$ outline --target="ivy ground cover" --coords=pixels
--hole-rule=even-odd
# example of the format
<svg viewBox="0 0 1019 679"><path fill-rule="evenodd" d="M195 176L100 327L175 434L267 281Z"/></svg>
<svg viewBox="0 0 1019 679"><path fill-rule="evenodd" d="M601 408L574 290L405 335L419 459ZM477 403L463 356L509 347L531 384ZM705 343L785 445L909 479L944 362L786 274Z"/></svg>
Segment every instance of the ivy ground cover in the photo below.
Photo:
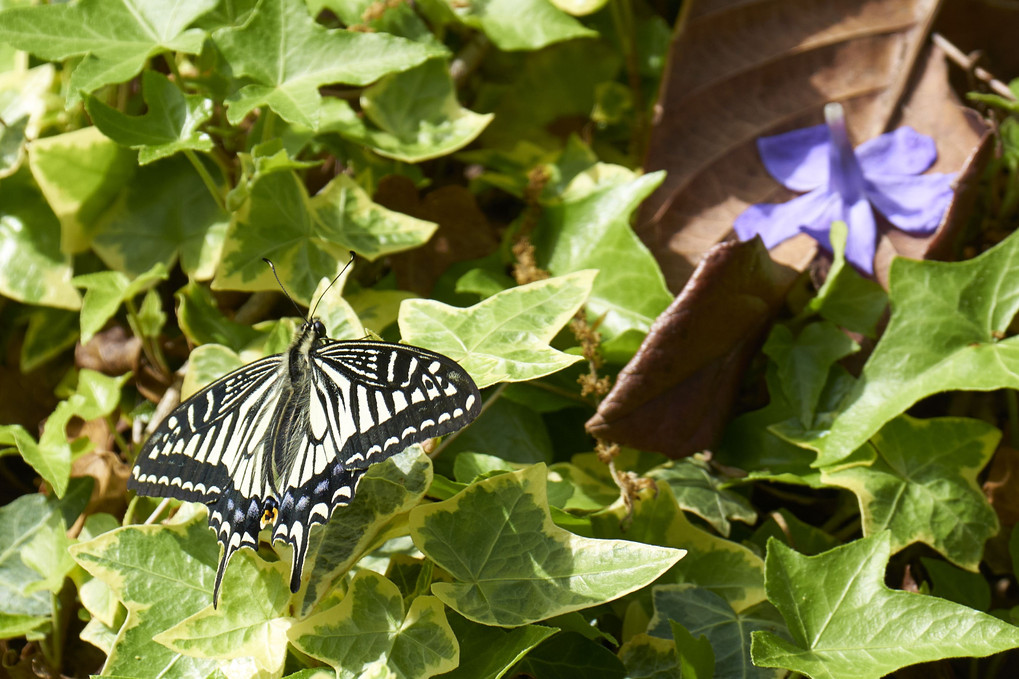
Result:
<svg viewBox="0 0 1019 679"><path fill-rule="evenodd" d="M977 91L970 101L995 124L971 164L923 174L952 144L927 132L894 132L851 146L853 108L829 108L799 134L755 103L740 109L746 139L707 149L711 167L738 166L724 177L682 165L725 136L726 61L694 50L699 34L719 45L778 18L745 6L713 24L719 3L532 0L373 2L366 0L82 0L58 4L0 0L0 664L10 677L601 679L747 677L1018 676L1019 672L1018 506L1019 362L1013 330L1019 303L1016 97ZM212 606L219 551L204 505L134 496L125 483L147 435L176 404L231 370L287 348L311 307L333 340L379 338L421 346L456 360L483 390L482 414L466 430L403 451L366 471L351 502L314 530L299 591L290 589L290 549L267 540L234 556ZM788 3L815 35L796 47L777 37L737 71L765 76L769 64L823 44L847 50L843 19L856 16L855 33L919 41L908 17L888 23L851 3ZM701 97L685 109L700 137L668 149L674 160L656 164L662 136L678 119L662 118L670 86ZM790 68L777 87L840 79L839 67L817 61L807 75ZM882 214L926 248L893 259ZM811 249L803 262L764 247L806 241ZM791 170L790 138L816 171L806 178ZM768 173L810 198L792 203ZM899 193L910 182L923 211ZM839 163L817 153L837 147Z"/></svg>

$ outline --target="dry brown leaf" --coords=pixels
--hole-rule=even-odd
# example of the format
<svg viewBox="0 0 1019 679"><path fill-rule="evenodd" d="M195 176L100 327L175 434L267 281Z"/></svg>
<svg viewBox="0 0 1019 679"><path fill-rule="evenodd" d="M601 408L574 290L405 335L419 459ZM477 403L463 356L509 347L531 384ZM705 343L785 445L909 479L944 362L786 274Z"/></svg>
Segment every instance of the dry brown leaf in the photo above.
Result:
<svg viewBox="0 0 1019 679"><path fill-rule="evenodd" d="M679 289L708 248L730 236L733 219L752 203L784 201L793 196L766 173L756 151L756 138L821 123L823 105L830 101L843 102L852 139L858 144L902 123L934 137L942 155L934 171L958 171L983 135L963 113L948 114L958 103L948 87L941 57L936 52L914 69L926 43L927 31L939 4L938 0L785 0L777 2L735 4L724 0L693 0L687 4L673 40L645 169L669 171L663 185L642 205L637 230L661 263L672 290ZM802 270L817 251L813 240L800 235L772 251L775 258ZM895 240L879 245L880 266L886 263L892 247L915 252L917 244ZM911 91L910 73L925 73Z"/></svg>
<svg viewBox="0 0 1019 679"><path fill-rule="evenodd" d="M137 371L142 349L142 341L120 325L112 325L98 333L86 344L78 344L75 349L75 359L77 367L94 370L107 375L118 376L130 371Z"/></svg>
<svg viewBox="0 0 1019 679"><path fill-rule="evenodd" d="M980 65L992 72L999 80L1007 82L1019 74L1019 52L1016 48L1016 37L1019 33L1019 4L1010 1L994 0L945 0L937 18L934 29L946 37L965 53L976 52L981 57ZM963 73L953 73L953 81L959 82L964 89L975 89L975 83L968 83Z"/></svg>
<svg viewBox="0 0 1019 679"><path fill-rule="evenodd" d="M680 295L656 320L640 349L619 375L615 385L586 426L588 431L599 438L634 447L661 452L674 458L683 457L713 446L727 421L747 364L758 350L765 333L796 278L796 272L771 260L759 237L751 241L718 243L708 252Z"/></svg>
<svg viewBox="0 0 1019 679"><path fill-rule="evenodd" d="M1019 524L1019 450L1002 445L996 452L989 469L986 480L983 485L983 491L996 513L1002 526L1009 527Z"/></svg>
<svg viewBox="0 0 1019 679"><path fill-rule="evenodd" d="M91 495L83 516L101 512L111 513L117 516L122 514L126 506L127 484L130 468L117 454L106 450L96 450L81 456L72 463L71 477L90 476L95 479Z"/></svg>
<svg viewBox="0 0 1019 679"><path fill-rule="evenodd" d="M381 180L373 200L384 207L439 224L436 233L425 245L408 252L395 255L390 258L399 287L427 297L438 279L452 263L485 257L498 247L498 242L472 193L465 187L453 185L441 187L419 198L418 190L408 178L391 174Z"/></svg>

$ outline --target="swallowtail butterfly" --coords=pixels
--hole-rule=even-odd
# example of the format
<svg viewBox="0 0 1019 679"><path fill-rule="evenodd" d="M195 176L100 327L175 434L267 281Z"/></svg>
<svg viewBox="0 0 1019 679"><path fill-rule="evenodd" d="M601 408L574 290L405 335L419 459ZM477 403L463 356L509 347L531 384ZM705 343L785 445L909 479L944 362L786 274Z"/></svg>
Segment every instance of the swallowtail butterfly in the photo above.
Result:
<svg viewBox="0 0 1019 679"><path fill-rule="evenodd" d="M324 325L315 318L305 322L286 352L259 360L230 373L187 399L163 420L142 449L127 486L143 495L169 497L208 504L209 524L223 547L215 580L213 603L217 606L220 586L230 557L240 548L257 549L259 530L272 526L271 541L283 540L293 547L290 591L299 590L311 526L326 523L336 507L349 504L366 469L417 442L459 430L479 415L482 397L467 372L449 357L421 348L379 341L338 341L326 339Z"/></svg>

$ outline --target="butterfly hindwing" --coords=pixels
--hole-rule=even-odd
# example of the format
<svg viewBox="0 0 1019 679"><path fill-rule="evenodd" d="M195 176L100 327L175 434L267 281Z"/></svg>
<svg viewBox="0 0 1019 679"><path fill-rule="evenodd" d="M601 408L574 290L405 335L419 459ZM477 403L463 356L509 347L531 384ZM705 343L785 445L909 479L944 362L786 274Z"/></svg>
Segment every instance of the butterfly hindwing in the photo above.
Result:
<svg viewBox="0 0 1019 679"><path fill-rule="evenodd" d="M466 372L450 358L415 347L374 341L350 342L326 342L313 352L307 418L307 430L294 453L294 463L280 493L279 514L272 540L286 540L294 549L291 588L296 591L300 582L310 526L326 523L336 507L346 505L353 499L358 481L370 465L380 462L413 444L462 428L480 412L480 393Z"/></svg>

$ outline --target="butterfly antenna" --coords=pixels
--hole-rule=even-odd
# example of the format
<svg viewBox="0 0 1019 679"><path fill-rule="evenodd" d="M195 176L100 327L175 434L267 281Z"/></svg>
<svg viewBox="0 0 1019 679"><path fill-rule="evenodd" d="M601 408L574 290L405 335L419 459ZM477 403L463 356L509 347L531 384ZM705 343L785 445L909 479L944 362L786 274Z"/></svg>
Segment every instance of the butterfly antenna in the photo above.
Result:
<svg viewBox="0 0 1019 679"><path fill-rule="evenodd" d="M290 295L280 279L272 261L267 258L263 258L263 261L269 266L281 289L294 306L297 311L299 316L304 317L306 322L308 319L297 304Z"/></svg>
<svg viewBox="0 0 1019 679"><path fill-rule="evenodd" d="M350 266L353 262L355 257L355 251L349 251L349 259L348 261L341 270L332 280L327 287L322 293L316 302L310 314L310 318L315 318L315 313L317 307L328 291Z"/></svg>

